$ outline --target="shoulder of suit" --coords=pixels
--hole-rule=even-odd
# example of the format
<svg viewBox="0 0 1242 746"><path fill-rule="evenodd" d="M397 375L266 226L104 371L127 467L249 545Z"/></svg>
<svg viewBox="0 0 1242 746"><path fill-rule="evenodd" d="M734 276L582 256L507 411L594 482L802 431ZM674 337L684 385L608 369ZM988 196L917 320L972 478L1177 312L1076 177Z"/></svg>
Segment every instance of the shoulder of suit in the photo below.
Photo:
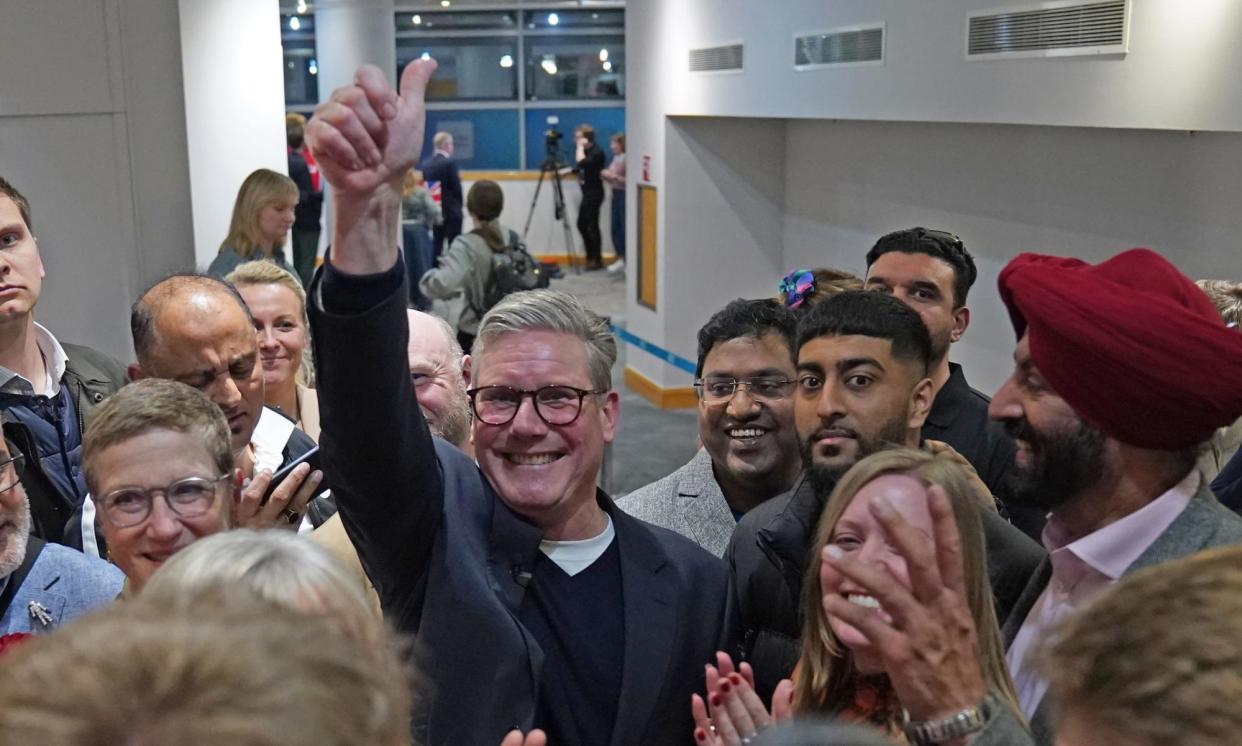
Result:
<svg viewBox="0 0 1242 746"><path fill-rule="evenodd" d="M668 561L685 572L689 572L698 576L706 575L706 579L715 578L718 574L721 581L725 580L726 567L721 560L688 538L676 532L647 522L633 515L626 515L619 517L614 514L614 523L624 547L626 535L633 536L633 532L641 531L657 544L664 553Z"/></svg>
<svg viewBox="0 0 1242 746"><path fill-rule="evenodd" d="M118 568L104 560L87 556L81 552L58 544L49 543L44 546L27 577L28 582L53 574L60 574L67 585L61 589L62 594L70 587L91 591L97 589L97 593L89 593L89 595L114 596L119 593L125 578Z"/></svg>

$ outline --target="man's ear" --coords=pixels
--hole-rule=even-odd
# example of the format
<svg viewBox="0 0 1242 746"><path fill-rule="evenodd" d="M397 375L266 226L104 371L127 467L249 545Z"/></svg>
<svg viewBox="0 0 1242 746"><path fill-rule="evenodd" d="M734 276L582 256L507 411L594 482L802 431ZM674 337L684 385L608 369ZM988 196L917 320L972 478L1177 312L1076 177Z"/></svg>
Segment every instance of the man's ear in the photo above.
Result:
<svg viewBox="0 0 1242 746"><path fill-rule="evenodd" d="M471 388L472 370L472 356L469 354L464 354L461 363L462 376L465 387L467 389Z"/></svg>
<svg viewBox="0 0 1242 746"><path fill-rule="evenodd" d="M960 340L968 328L970 321L970 311L968 307L963 306L953 311L954 325L951 334L951 342L955 343Z"/></svg>
<svg viewBox="0 0 1242 746"><path fill-rule="evenodd" d="M929 414L934 400L934 388L931 378L925 377L918 382L911 393L910 401L908 426L911 430L921 429Z"/></svg>
<svg viewBox="0 0 1242 746"><path fill-rule="evenodd" d="M127 373L130 382L138 381L149 377L138 363L132 363L127 366Z"/></svg>

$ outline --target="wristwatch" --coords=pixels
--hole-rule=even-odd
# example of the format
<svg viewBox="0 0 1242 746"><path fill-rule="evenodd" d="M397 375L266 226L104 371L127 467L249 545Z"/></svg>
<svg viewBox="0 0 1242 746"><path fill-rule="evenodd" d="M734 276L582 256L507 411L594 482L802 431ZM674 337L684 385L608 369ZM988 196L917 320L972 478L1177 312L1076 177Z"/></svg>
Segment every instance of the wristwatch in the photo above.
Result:
<svg viewBox="0 0 1242 746"><path fill-rule="evenodd" d="M986 725L992 712L992 706L990 696L978 704L964 709L945 718L925 721L910 721L907 713L903 729L912 746L934 746L976 733Z"/></svg>

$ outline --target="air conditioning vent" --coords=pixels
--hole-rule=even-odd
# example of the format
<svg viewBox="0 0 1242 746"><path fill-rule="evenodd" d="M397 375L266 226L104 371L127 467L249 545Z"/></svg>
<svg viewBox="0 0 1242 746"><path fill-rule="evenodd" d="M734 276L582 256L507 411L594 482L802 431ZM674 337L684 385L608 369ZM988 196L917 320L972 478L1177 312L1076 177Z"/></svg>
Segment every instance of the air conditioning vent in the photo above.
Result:
<svg viewBox="0 0 1242 746"><path fill-rule="evenodd" d="M1128 28L1130 0L1111 0L1099 2L1052 2L1030 7L968 14L967 58L1082 56L1105 54L1125 54L1128 50Z"/></svg>
<svg viewBox="0 0 1242 746"><path fill-rule="evenodd" d="M735 43L726 45L693 49L689 50L689 72L735 72L743 70L743 43Z"/></svg>
<svg viewBox="0 0 1242 746"><path fill-rule="evenodd" d="M867 64L882 64L884 56L884 24L871 26L840 28L817 32L799 33L794 40L794 68L800 70L815 69L832 66Z"/></svg>

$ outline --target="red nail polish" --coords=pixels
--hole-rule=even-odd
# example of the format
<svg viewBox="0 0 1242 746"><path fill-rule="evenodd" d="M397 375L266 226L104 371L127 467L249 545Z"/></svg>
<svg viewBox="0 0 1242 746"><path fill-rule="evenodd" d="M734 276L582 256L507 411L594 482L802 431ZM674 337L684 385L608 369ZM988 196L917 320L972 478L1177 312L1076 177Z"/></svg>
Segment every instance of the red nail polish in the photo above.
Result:
<svg viewBox="0 0 1242 746"><path fill-rule="evenodd" d="M728 676L730 682L735 686L741 685L742 679L740 675L736 673L733 673Z"/></svg>
<svg viewBox="0 0 1242 746"><path fill-rule="evenodd" d="M695 733L695 739L701 742L705 742L707 737L706 732L701 728L696 728Z"/></svg>
<svg viewBox="0 0 1242 746"><path fill-rule="evenodd" d="M721 705L721 699L718 693L714 692L710 694L709 699L710 702L713 707Z"/></svg>
<svg viewBox="0 0 1242 746"><path fill-rule="evenodd" d="M730 682L727 680L725 680L720 683L720 688L721 692L726 693L730 692Z"/></svg>

